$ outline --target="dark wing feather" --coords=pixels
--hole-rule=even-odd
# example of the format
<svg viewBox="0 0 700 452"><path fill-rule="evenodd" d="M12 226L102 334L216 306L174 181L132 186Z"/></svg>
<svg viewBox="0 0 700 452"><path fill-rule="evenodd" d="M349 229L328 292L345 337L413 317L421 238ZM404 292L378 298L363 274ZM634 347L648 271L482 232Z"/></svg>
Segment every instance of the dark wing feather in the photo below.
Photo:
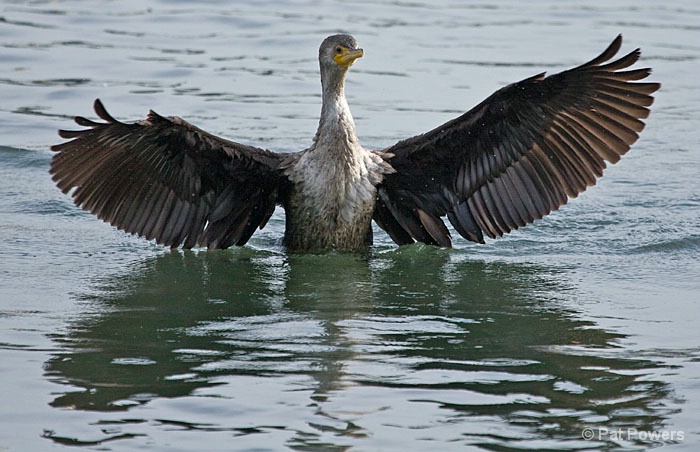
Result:
<svg viewBox="0 0 700 452"><path fill-rule="evenodd" d="M100 100L95 100L95 112L106 122L97 122L77 116L75 122L89 129L59 132L60 136L73 140L51 147L55 152L50 169L53 179L64 193L71 193L75 203L122 230L152 239L167 246L188 248L199 246L217 249L246 243L255 230L264 226L286 190L287 179L278 168L286 155L236 143L213 136L179 118L165 118L151 111L146 120L129 124L118 121L107 112Z"/></svg>
<svg viewBox="0 0 700 452"><path fill-rule="evenodd" d="M390 161L397 173L386 175L379 189L374 219L399 245L416 241L450 246L449 233L440 217L446 215L457 231L468 240L483 243L485 234L493 238L530 223L555 210L596 182L602 175L607 162L616 163L637 139L644 126L642 119L648 116L653 94L661 86L657 83L639 82L650 74L650 69L624 70L637 61L640 54L639 49L609 63L619 50L622 40L619 35L602 54L584 65L547 77L540 74L502 88L467 113L429 132L400 142L383 151L395 155Z"/></svg>

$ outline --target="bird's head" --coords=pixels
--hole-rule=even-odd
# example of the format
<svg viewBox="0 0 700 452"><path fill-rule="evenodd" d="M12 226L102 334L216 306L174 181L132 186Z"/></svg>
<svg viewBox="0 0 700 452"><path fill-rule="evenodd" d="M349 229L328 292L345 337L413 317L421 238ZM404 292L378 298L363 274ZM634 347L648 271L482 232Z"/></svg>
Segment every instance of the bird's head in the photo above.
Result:
<svg viewBox="0 0 700 452"><path fill-rule="evenodd" d="M322 43L319 49L319 60L322 68L340 69L344 73L353 64L355 60L364 56L364 50L358 47L355 38L349 35L340 34L327 37Z"/></svg>

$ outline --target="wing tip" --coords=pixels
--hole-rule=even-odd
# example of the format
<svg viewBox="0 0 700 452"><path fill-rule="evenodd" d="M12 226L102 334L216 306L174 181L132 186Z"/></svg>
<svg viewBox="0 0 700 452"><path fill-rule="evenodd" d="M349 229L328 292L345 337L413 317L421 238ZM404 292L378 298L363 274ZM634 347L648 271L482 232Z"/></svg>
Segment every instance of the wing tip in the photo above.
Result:
<svg viewBox="0 0 700 452"><path fill-rule="evenodd" d="M96 98L93 104L94 111L100 118L110 123L119 123L119 121L114 118L108 111L100 99Z"/></svg>
<svg viewBox="0 0 700 452"><path fill-rule="evenodd" d="M606 49L597 56L588 62L579 67L584 68L589 67L598 66L613 58L620 50L623 42L622 33L619 33L613 40L606 48ZM640 52L640 49L635 50ZM631 52L632 55L635 51Z"/></svg>

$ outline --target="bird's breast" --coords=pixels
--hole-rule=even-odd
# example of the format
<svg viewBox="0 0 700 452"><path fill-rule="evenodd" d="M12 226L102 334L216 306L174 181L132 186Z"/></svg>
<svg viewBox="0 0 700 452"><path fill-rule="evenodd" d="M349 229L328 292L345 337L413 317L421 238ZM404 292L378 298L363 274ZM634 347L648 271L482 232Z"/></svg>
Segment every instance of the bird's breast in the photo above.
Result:
<svg viewBox="0 0 700 452"><path fill-rule="evenodd" d="M288 174L293 184L293 189L286 206L287 230L285 236L285 242L290 249L355 249L367 246L371 236L371 222L376 200L376 186L381 180L381 169L375 162L372 155L363 149L347 154L335 154L317 149L304 154Z"/></svg>

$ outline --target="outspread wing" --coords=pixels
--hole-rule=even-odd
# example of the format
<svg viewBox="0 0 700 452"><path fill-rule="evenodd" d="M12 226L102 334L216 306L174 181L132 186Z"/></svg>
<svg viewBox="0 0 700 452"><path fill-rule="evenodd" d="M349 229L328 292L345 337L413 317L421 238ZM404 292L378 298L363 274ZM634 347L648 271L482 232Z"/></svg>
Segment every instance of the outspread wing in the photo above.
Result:
<svg viewBox="0 0 700 452"><path fill-rule="evenodd" d="M151 111L147 119L129 124L118 121L108 113L100 101L95 100L96 114L106 122L95 122L78 116L75 120L78 124L89 128L76 131L59 131L60 136L73 140L51 147L55 152L50 169L53 179L64 193L71 193L75 203L122 230L152 239L167 246L188 248L199 246L217 249L246 243L255 230L264 226L283 195L287 181L278 169L286 155L236 143L213 136L177 117L165 118Z"/></svg>
<svg viewBox="0 0 700 452"><path fill-rule="evenodd" d="M483 243L485 235L495 238L542 217L566 203L569 197L575 197L602 176L606 162L615 163L627 152L645 126L641 119L648 117L653 93L661 87L659 83L639 82L650 74L650 69L625 70L639 59L639 49L609 63L619 50L622 40L619 35L600 56L579 67L547 77L540 74L502 88L467 113L427 133L400 142L384 151L395 155L390 161L397 173L386 175L379 189L374 219L399 245L416 241L443 246L451 246L450 233L440 217L446 215L456 230L470 241Z"/></svg>

